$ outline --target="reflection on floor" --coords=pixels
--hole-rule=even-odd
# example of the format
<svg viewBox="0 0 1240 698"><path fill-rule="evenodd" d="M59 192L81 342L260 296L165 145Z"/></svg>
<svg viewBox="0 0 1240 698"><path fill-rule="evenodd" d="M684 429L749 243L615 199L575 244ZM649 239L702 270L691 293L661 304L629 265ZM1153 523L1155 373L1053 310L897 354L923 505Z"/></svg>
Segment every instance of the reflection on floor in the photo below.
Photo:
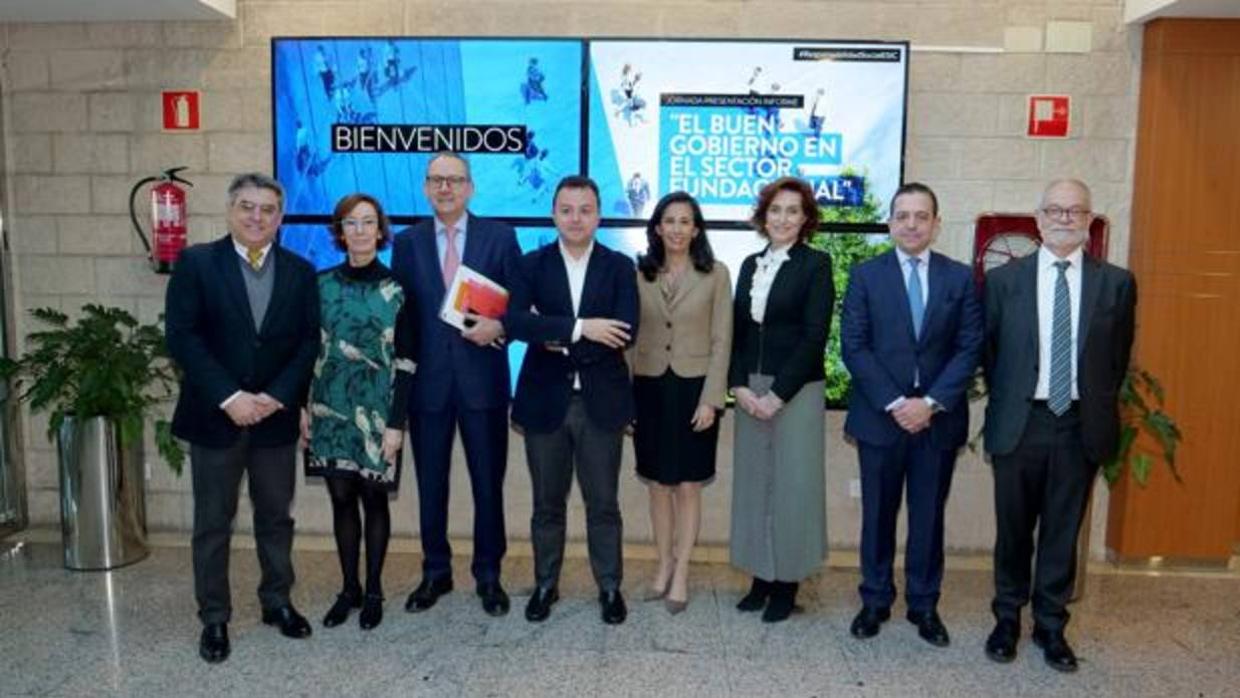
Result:
<svg viewBox="0 0 1240 698"><path fill-rule="evenodd" d="M338 589L338 568L332 552L303 551L294 554L298 576L293 601L315 626L312 639L291 641L258 622L256 561L251 549L233 552L233 656L222 665L208 666L198 656L188 548L158 547L146 561L109 573L81 573L62 570L58 544L18 542L11 538L0 543L0 696L277 696L593 696L597 695L740 696L886 696L995 695L1234 696L1240 683L1240 579L1234 574L1179 576L1090 575L1087 597L1075 605L1069 636L1081 658L1081 671L1065 677L1046 667L1026 636L1012 665L994 665L983 656L982 645L989 628L990 573L983 570L949 569L940 610L952 635L951 647L939 650L920 641L898 606L878 637L864 642L849 637L847 627L856 608L856 568L831 568L807 584L800 598L804 611L783 624L767 625L732 608L748 582L725 564L697 564L693 569L691 604L686 612L673 618L658 604L637 601L653 563L629 561L626 584L631 608L628 622L615 628L601 624L587 562L575 557L566 561L561 600L543 625L528 624L521 616L531 580L531 560L515 557L505 562L505 584L513 595L513 612L497 620L482 614L465 563L456 566L456 590L425 614L408 615L401 606L419 576L417 555L393 553L386 570L387 616L380 628L364 633L352 622L328 631L319 622Z"/></svg>

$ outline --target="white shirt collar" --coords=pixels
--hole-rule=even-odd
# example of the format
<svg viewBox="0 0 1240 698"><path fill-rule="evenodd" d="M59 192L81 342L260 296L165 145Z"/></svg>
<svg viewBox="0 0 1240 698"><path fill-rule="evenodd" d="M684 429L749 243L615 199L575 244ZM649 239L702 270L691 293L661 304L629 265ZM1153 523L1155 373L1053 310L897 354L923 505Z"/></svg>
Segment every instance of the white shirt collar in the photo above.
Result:
<svg viewBox="0 0 1240 698"><path fill-rule="evenodd" d="M1054 268L1053 264L1061 259L1054 254L1044 245L1039 247L1038 256L1039 254L1038 262L1039 270L1044 271ZM1070 263L1069 270L1081 271L1083 258L1083 245L1075 250L1064 259Z"/></svg>
<svg viewBox="0 0 1240 698"><path fill-rule="evenodd" d="M561 255L567 264L581 265L588 263L594 248L595 243L592 238L584 254L579 258L574 258L563 244L563 241L557 238L557 242Z"/></svg>
<svg viewBox="0 0 1240 698"><path fill-rule="evenodd" d="M239 243L236 238L232 238L234 248L238 255L249 264L249 248ZM260 254L258 264L262 265L274 242L269 242L260 249Z"/></svg>
<svg viewBox="0 0 1240 698"><path fill-rule="evenodd" d="M466 210L453 226L458 234L464 233L467 231L469 215ZM437 235L443 235L447 225L436 216L433 217L434 225L434 230Z"/></svg>
<svg viewBox="0 0 1240 698"><path fill-rule="evenodd" d="M916 255L910 255L902 250L898 247L895 248L899 263L902 267L907 266L909 260L914 257L920 260L921 268L928 268L928 263L930 259L930 249L926 248L920 253Z"/></svg>

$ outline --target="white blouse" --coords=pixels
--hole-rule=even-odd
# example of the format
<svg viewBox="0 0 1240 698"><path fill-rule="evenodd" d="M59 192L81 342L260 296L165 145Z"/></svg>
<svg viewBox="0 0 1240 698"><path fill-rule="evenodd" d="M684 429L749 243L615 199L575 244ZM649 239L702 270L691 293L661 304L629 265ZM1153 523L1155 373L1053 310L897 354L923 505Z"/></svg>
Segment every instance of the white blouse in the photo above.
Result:
<svg viewBox="0 0 1240 698"><path fill-rule="evenodd" d="M764 317L771 286L781 266L789 259L789 246L776 250L770 248L756 259L756 266L750 291L750 299L751 303L750 314L755 323L762 324Z"/></svg>

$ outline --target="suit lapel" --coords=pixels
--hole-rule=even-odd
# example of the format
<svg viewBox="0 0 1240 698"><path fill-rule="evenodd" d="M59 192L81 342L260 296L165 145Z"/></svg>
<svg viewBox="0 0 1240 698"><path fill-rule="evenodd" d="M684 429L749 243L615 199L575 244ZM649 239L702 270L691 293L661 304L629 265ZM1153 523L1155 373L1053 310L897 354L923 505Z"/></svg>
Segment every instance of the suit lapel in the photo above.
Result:
<svg viewBox="0 0 1240 698"><path fill-rule="evenodd" d="M577 316L582 317L588 317L588 310L594 308L596 295L594 288L600 286L600 281L604 273L603 264L603 256L604 252L601 245L595 240L587 265ZM567 270L564 278L567 282Z"/></svg>
<svg viewBox="0 0 1240 698"><path fill-rule="evenodd" d="M477 269L481 266L477 262L477 257L482 254L482 248L485 242L480 234L483 226L477 218L469 214L464 246L461 263L473 269Z"/></svg>
<svg viewBox="0 0 1240 698"><path fill-rule="evenodd" d="M241 309L242 314L246 320L245 326L249 332L255 332L255 323L239 266L238 257L231 236L227 236L218 242L215 251L215 262L227 292L232 298L233 305ZM276 249L273 245L272 249L273 253Z"/></svg>
<svg viewBox="0 0 1240 698"><path fill-rule="evenodd" d="M928 268L927 273L928 285L925 310L919 342L924 342L930 334L929 330L936 315L935 311L942 303L942 299L945 292L945 275L946 269L944 261L937 253L931 252L928 259Z"/></svg>
<svg viewBox="0 0 1240 698"><path fill-rule="evenodd" d="M557 314L561 311L566 315L575 317L579 315L573 311L571 289L568 276L568 270L561 250L557 240L544 248L546 256L544 263L549 272L544 275L550 285L548 289L548 300L562 299L563 304L562 309L553 306L540 309L543 314ZM584 312L586 288L583 288L583 295L580 307ZM586 282L588 289L589 277L587 273Z"/></svg>
<svg viewBox="0 0 1240 698"><path fill-rule="evenodd" d="M427 225L414 230L412 242L416 249L415 259L420 260L420 273L427 279L426 284L431 291L434 300L438 301L445 295L446 289L443 279L443 273L438 256L436 236L433 219L425 224Z"/></svg>
<svg viewBox="0 0 1240 698"><path fill-rule="evenodd" d="M895 307L896 322L905 329L909 345L914 345L918 342L914 330L906 283L900 261L896 251L892 249L881 258L880 272L883 277L880 281L880 288L890 289L894 296L894 302L890 304ZM927 318L923 315L923 330Z"/></svg>
<svg viewBox="0 0 1240 698"><path fill-rule="evenodd" d="M690 293L706 276L690 264L690 265L683 274L671 299L664 303L665 314L670 317L674 310ZM663 297L661 289L658 295L662 301Z"/></svg>
<svg viewBox="0 0 1240 698"><path fill-rule="evenodd" d="M1017 286L1021 295L1017 300L1017 316L1025 322L1027 335L1028 349L1034 357L1039 357L1039 319L1037 299L1038 295L1038 277L1039 271L1037 251L1014 263L1026 265L1020 271L1023 282Z"/></svg>
<svg viewBox="0 0 1240 698"><path fill-rule="evenodd" d="M1097 261L1086 255L1082 255L1080 316L1077 330L1076 345L1078 357L1084 348L1084 343L1100 293L1100 274L1101 268Z"/></svg>

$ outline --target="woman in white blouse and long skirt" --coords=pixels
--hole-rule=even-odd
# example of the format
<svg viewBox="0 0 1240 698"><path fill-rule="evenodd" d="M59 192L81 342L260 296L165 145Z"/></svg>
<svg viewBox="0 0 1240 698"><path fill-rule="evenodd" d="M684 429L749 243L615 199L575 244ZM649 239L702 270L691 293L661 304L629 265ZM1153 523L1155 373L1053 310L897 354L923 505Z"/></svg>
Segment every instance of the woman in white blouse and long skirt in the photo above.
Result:
<svg viewBox="0 0 1240 698"><path fill-rule="evenodd" d="M736 399L731 536L731 564L754 576L751 588L736 606L742 611L763 611L764 622L784 621L793 612L799 582L820 569L827 552L826 531L824 441L824 353L834 305L834 292L830 256L807 245L821 218L809 183L787 176L769 184L760 192L752 220L757 231L770 242L765 250L745 259L740 270L734 303L733 342L728 382Z"/></svg>

